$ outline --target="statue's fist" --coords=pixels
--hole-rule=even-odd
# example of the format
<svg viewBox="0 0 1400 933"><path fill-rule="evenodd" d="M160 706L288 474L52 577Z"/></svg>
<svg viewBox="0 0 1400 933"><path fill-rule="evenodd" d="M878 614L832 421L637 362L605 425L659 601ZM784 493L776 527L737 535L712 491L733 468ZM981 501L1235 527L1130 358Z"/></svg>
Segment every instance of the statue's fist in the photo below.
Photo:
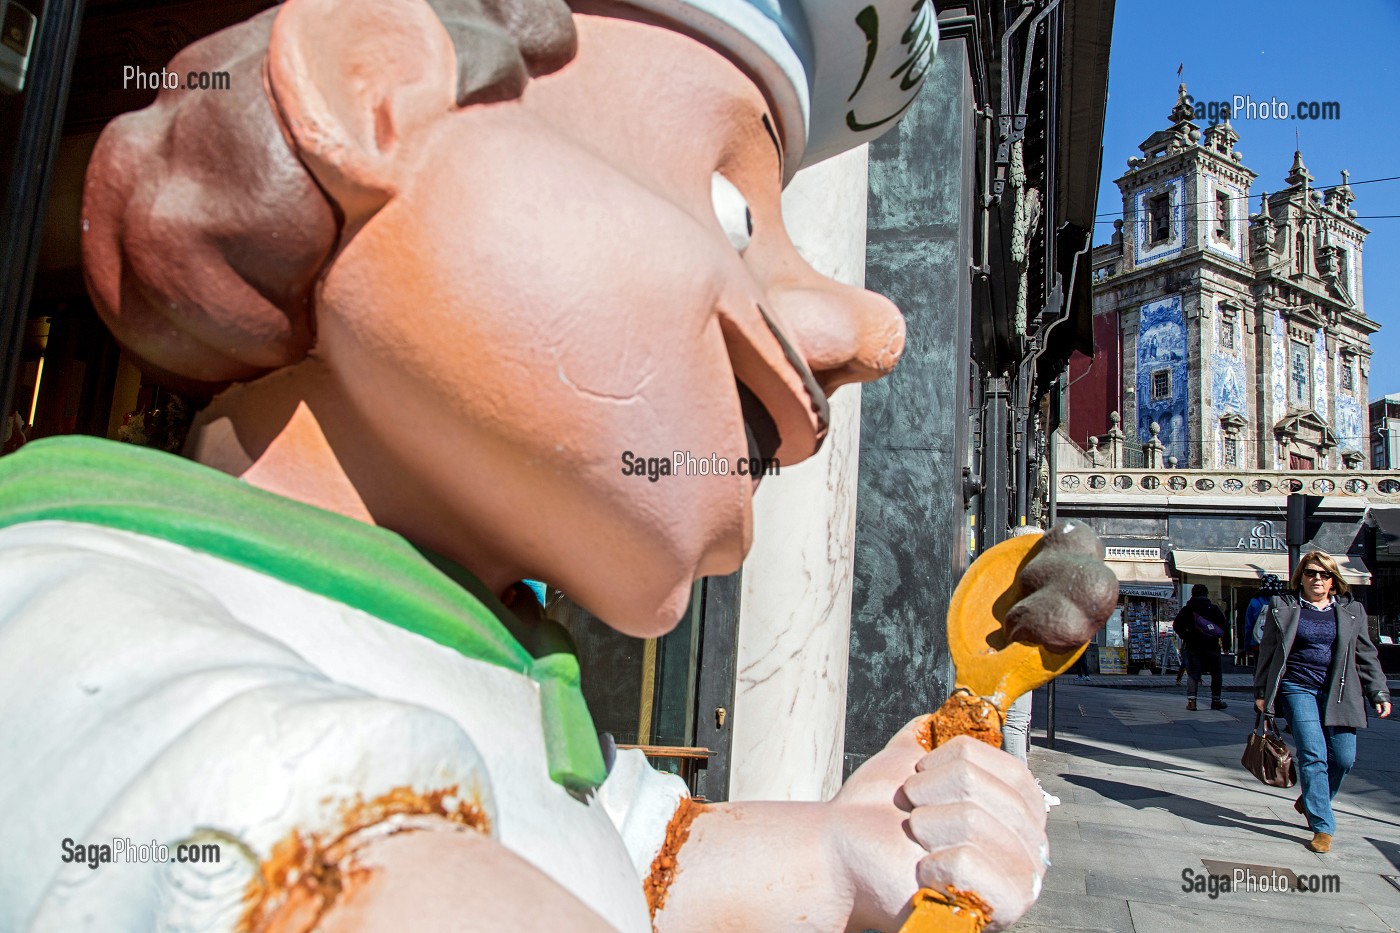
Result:
<svg viewBox="0 0 1400 933"><path fill-rule="evenodd" d="M1117 604L1118 582L1103 561L1102 544L1092 530L1083 523L1061 519L1047 532L1035 557L1027 563L1019 578L1024 595L1006 614L1006 631L1012 640L1046 647L1057 652L1071 651L1086 643L1106 621Z"/></svg>
<svg viewBox="0 0 1400 933"><path fill-rule="evenodd" d="M856 891L852 928L898 929L917 887L973 893L990 909L990 930L1004 929L1021 916L1036 899L1047 864L1046 811L1042 794L1028 770L1014 757L963 735L925 753L916 736L923 717L909 724L849 779L831 805L838 811L833 821L846 874Z"/></svg>

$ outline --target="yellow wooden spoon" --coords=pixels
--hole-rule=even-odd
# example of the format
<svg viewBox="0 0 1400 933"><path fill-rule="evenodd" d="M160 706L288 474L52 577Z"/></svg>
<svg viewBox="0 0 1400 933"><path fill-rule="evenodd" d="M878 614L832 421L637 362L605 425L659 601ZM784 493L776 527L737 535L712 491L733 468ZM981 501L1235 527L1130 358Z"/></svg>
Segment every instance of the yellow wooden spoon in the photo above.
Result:
<svg viewBox="0 0 1400 933"><path fill-rule="evenodd" d="M1044 535L1030 534L1009 539L985 551L970 567L953 593L947 619L947 638L955 670L955 689L939 711L930 716L928 731L920 738L929 750L958 735L970 735L998 748L1001 744L1001 728L1010 704L1020 695L1046 683L1072 665L1086 646L1066 652L1055 652L1043 647L1008 641L1004 626L1007 611L1024 595L1019 580L1021 571L1038 551ZM923 888L912 897L912 913L900 933L981 933L991 911L975 892Z"/></svg>

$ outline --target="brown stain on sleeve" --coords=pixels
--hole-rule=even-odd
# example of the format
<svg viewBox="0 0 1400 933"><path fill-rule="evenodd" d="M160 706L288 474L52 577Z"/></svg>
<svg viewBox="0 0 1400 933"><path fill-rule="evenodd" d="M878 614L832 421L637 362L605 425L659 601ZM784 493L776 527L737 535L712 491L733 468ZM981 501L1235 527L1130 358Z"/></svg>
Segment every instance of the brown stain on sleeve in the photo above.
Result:
<svg viewBox="0 0 1400 933"><path fill-rule="evenodd" d="M459 797L459 787L453 786L424 793L403 785L367 801L357 797L342 809L339 828L332 833L304 834L296 828L277 843L244 894L246 908L235 933L305 933L315 929L342 891L366 882L371 872L355 862L356 834L396 816L431 816L487 834L491 831L490 822L476 801Z"/></svg>
<svg viewBox="0 0 1400 933"><path fill-rule="evenodd" d="M653 923L656 915L664 906L669 888L675 877L679 852L688 839L692 822L698 815L706 810L706 806L686 796L680 802L668 825L662 846L652 863L648 877L644 880L644 891Z"/></svg>

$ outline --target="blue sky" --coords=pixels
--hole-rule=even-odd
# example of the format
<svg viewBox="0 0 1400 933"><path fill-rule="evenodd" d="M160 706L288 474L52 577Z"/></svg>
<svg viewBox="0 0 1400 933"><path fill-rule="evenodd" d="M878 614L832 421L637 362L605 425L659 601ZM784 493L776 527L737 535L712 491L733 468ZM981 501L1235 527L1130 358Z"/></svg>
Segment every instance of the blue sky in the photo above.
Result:
<svg viewBox="0 0 1400 933"><path fill-rule="evenodd" d="M1373 338L1370 398L1400 392L1400 219L1367 218L1367 215L1400 215L1400 181L1358 184L1362 180L1400 176L1400 4L1397 0L1354 0L1322 6L1303 0L1177 0L1169 4L1132 0L1118 0L1114 25L1096 244L1109 240L1112 218L1122 216L1121 194L1113 181L1124 173L1128 156L1140 155L1138 144L1154 131L1165 128L1176 94L1178 65L1185 65L1181 78L1194 99L1231 101L1236 94L1259 100L1339 102L1342 118L1332 121L1233 119L1244 164L1259 174L1251 190L1250 213L1259 211L1259 193L1284 188L1298 133L1305 162L1318 187L1339 184L1341 169L1349 170L1361 224L1371 230L1363 254L1365 308L1383 328Z"/></svg>

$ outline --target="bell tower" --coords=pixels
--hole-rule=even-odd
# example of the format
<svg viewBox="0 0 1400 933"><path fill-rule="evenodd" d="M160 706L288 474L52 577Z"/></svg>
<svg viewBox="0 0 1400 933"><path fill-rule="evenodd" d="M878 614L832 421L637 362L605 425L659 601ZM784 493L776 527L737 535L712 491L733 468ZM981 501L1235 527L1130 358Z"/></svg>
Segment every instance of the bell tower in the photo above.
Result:
<svg viewBox="0 0 1400 933"><path fill-rule="evenodd" d="M1152 134L1139 145L1141 155L1128 159L1128 171L1117 180L1124 206L1121 277L1125 286L1117 291L1123 347L1124 407L1140 443L1157 423L1166 458L1175 457L1179 467L1214 468L1244 464L1250 415L1245 376L1252 359L1246 343L1252 333L1248 222L1249 189L1256 175L1244 165L1235 145L1240 138L1228 121L1200 130L1193 121L1199 111L1182 84L1168 118L1169 126Z"/></svg>

